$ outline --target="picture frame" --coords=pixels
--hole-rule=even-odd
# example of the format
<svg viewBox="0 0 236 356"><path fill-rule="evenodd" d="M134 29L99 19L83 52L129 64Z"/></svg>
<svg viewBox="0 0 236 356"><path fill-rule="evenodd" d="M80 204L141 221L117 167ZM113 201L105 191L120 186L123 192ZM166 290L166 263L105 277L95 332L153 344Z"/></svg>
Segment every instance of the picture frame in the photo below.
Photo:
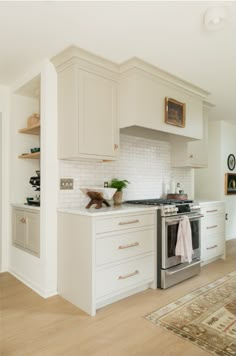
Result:
<svg viewBox="0 0 236 356"><path fill-rule="evenodd" d="M236 160L234 154L229 154L228 159L227 157L227 162L228 168L231 172L232 171L235 169L236 164Z"/></svg>
<svg viewBox="0 0 236 356"><path fill-rule="evenodd" d="M165 123L183 128L185 127L186 111L186 104L171 98L165 97Z"/></svg>
<svg viewBox="0 0 236 356"><path fill-rule="evenodd" d="M225 176L225 195L229 195L236 194L236 173L226 173Z"/></svg>

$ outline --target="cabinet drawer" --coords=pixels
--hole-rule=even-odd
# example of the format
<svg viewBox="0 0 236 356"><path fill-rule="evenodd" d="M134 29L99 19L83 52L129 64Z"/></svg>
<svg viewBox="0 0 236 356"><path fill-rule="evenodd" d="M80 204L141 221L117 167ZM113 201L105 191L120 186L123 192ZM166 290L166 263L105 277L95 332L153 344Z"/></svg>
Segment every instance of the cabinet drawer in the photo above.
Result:
<svg viewBox="0 0 236 356"><path fill-rule="evenodd" d="M111 236L100 238L96 240L96 264L97 266L135 256L144 253L150 252L154 250L154 229L146 229L146 230L127 232L122 234L118 234Z"/></svg>
<svg viewBox="0 0 236 356"><path fill-rule="evenodd" d="M155 221L156 214L139 214L141 215L136 215L122 216L113 218L97 220L96 223L96 233L104 233L114 231L124 230L125 229L150 225L153 225Z"/></svg>
<svg viewBox="0 0 236 356"><path fill-rule="evenodd" d="M101 297L115 292L122 292L123 289L131 288L135 288L135 286L143 282L150 281L154 280L154 268L153 270L154 262L154 256L149 256L138 259L114 266L110 268L104 269L96 272L96 299Z"/></svg>
<svg viewBox="0 0 236 356"><path fill-rule="evenodd" d="M214 215L210 216L210 215L204 218L203 225L204 235L209 236L217 234L221 232L224 232L225 228L225 218L224 214L220 214L222 215Z"/></svg>
<svg viewBox="0 0 236 356"><path fill-rule="evenodd" d="M211 238L210 238L203 242L202 247L202 256L204 260L206 260L214 257L220 255L224 254L225 250L225 240L223 235L217 235Z"/></svg>
<svg viewBox="0 0 236 356"><path fill-rule="evenodd" d="M215 205L210 205L203 208L202 209L202 213L206 216L212 215L215 214L224 214L225 210L225 208L224 204L213 204Z"/></svg>

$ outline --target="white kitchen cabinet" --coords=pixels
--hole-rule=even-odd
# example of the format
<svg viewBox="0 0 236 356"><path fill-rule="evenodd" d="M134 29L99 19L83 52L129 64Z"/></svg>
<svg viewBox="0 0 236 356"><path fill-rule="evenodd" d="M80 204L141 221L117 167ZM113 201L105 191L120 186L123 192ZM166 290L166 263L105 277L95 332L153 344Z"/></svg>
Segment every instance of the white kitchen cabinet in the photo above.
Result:
<svg viewBox="0 0 236 356"><path fill-rule="evenodd" d="M207 203L200 203L201 211L204 216L201 221L201 258L204 264L211 262L219 258L225 258L225 208L223 202L211 202Z"/></svg>
<svg viewBox="0 0 236 356"><path fill-rule="evenodd" d="M77 48L72 47L52 59L55 65L58 73L58 155L59 159L91 159L112 160L116 159L119 149L119 136L117 120L117 93L116 66L105 60L100 63L97 57ZM113 70L108 69L112 66ZM85 60L85 52L87 56Z"/></svg>
<svg viewBox="0 0 236 356"><path fill-rule="evenodd" d="M12 221L13 225L13 231L12 242L14 246L22 249L37 256L41 255L40 254L40 229L39 222L40 216L39 211L31 210L27 209L27 210L17 208L13 208L12 213L13 217Z"/></svg>
<svg viewBox="0 0 236 356"><path fill-rule="evenodd" d="M58 291L60 295L91 315L95 315L98 308L138 292L147 288L156 288L156 211L132 213L93 217L72 213L60 212L58 222L59 223L58 230L59 234L58 245Z"/></svg>
<svg viewBox="0 0 236 356"><path fill-rule="evenodd" d="M171 163L172 167L187 167L202 168L207 167L208 163L208 111L214 106L211 104L203 101L203 132L201 140L191 141L189 142L180 138L175 136L171 137Z"/></svg>

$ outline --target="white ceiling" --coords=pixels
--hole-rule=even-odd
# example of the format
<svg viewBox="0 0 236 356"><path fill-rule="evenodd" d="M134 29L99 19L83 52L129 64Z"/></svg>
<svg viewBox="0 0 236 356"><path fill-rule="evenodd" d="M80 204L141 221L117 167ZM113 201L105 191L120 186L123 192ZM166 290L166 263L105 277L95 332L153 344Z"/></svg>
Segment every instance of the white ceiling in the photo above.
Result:
<svg viewBox="0 0 236 356"><path fill-rule="evenodd" d="M208 100L217 105L211 112L211 118L230 120L236 124L236 107L235 103L236 83L236 3L225 1L221 2L211 1L110 1L76 1L8 2L0 2L0 84L10 85L33 65L45 57L50 58L68 46L74 44L78 46L116 62L121 62L135 56L139 57L212 93ZM203 22L204 13L209 7L224 6L228 13L228 22L223 30L208 32L204 29Z"/></svg>

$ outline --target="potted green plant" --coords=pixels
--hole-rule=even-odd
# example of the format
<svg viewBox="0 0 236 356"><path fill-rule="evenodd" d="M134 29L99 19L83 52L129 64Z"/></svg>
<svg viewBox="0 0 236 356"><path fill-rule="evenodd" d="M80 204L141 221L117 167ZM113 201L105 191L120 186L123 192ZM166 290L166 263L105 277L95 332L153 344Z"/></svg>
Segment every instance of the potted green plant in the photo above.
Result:
<svg viewBox="0 0 236 356"><path fill-rule="evenodd" d="M109 185L109 187L117 189L117 190L113 197L114 205L121 205L122 201L123 191L124 187L125 189L129 183L129 181L127 180L120 180L116 178L112 179Z"/></svg>

